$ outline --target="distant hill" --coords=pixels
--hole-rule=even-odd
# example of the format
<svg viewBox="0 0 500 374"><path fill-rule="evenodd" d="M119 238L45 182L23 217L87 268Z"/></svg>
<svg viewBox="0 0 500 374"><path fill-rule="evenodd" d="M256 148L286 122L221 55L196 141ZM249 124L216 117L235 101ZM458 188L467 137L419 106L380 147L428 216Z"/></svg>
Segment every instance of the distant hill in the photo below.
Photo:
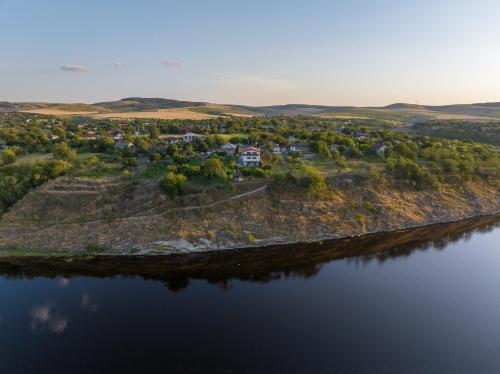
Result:
<svg viewBox="0 0 500 374"><path fill-rule="evenodd" d="M198 102L181 101L177 100L158 98L147 98L132 97L126 98L117 101L107 102L101 102L92 105L94 106L107 109L113 111L123 112L148 111L162 109L182 108L189 107L205 106L208 103Z"/></svg>
<svg viewBox="0 0 500 374"><path fill-rule="evenodd" d="M346 112L356 107L332 106L313 105L303 104L287 104L285 105L264 106L258 107L244 107L249 111L262 115L269 116L287 116L310 115L318 115L330 113L335 112Z"/></svg>
<svg viewBox="0 0 500 374"><path fill-rule="evenodd" d="M0 112L25 111L42 114L67 116L74 115L94 115L100 118L108 117L123 118L186 118L199 119L220 116L315 116L319 115L348 116L360 116L372 118L417 122L427 119L446 119L483 120L500 119L500 102L449 105L439 106L419 105L407 103L396 103L381 107L328 106L322 105L294 104L263 106L251 106L228 104L223 105L203 102L185 101L160 98L151 98L129 97L117 101L101 102L93 104L73 104L22 102L18 103L6 102L0 102Z"/></svg>

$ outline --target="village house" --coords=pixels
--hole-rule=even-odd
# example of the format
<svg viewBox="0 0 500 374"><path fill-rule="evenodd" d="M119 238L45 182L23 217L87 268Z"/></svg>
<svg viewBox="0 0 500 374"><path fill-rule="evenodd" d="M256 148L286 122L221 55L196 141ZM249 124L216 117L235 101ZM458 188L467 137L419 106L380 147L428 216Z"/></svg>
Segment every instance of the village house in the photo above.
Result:
<svg viewBox="0 0 500 374"><path fill-rule="evenodd" d="M242 174L240 170L237 170L234 176L233 180L236 182L242 182L244 179Z"/></svg>
<svg viewBox="0 0 500 374"><path fill-rule="evenodd" d="M55 134L50 134L48 137L49 140L54 141L59 139L59 136Z"/></svg>
<svg viewBox="0 0 500 374"><path fill-rule="evenodd" d="M274 155L278 155L280 156L282 155L284 150L279 144L273 143L272 146L272 152Z"/></svg>
<svg viewBox="0 0 500 374"><path fill-rule="evenodd" d="M196 139L195 138L199 136L199 135L193 132L187 132L183 134L182 139L185 142L192 142Z"/></svg>
<svg viewBox="0 0 500 374"><path fill-rule="evenodd" d="M122 141L124 137L123 136L121 132L117 131L116 130L113 134L113 139L116 141Z"/></svg>
<svg viewBox="0 0 500 374"><path fill-rule="evenodd" d="M364 132L355 132L353 136L355 139L360 140L364 140L369 138L369 134Z"/></svg>
<svg viewBox="0 0 500 374"><path fill-rule="evenodd" d="M261 152L259 147L248 146L244 146L239 148L239 152L240 156L238 160L238 164L242 166L250 166L255 167L260 166L261 161L260 154Z"/></svg>
<svg viewBox="0 0 500 374"><path fill-rule="evenodd" d="M381 157L385 157L385 153L387 149L387 147L385 144L381 143L378 143L374 145L373 148L377 154Z"/></svg>
<svg viewBox="0 0 500 374"><path fill-rule="evenodd" d="M237 147L236 145L229 143L227 143L223 145L218 149L218 152L225 153L228 155L232 156L233 155L236 153Z"/></svg>
<svg viewBox="0 0 500 374"><path fill-rule="evenodd" d="M300 152L304 158L311 158L315 156L316 155L315 153L311 151L310 146L309 144L303 143L289 143L287 149L288 147L288 153L292 154Z"/></svg>
<svg viewBox="0 0 500 374"><path fill-rule="evenodd" d="M170 144L174 144L179 142L180 140L179 138L175 137L168 137L166 138L165 139L165 143Z"/></svg>
<svg viewBox="0 0 500 374"><path fill-rule="evenodd" d="M336 144L330 144L329 148L331 152L336 151L338 151L340 147L340 145Z"/></svg>
<svg viewBox="0 0 500 374"><path fill-rule="evenodd" d="M93 132L87 132L82 134L81 138L87 140L95 140L97 139L97 135Z"/></svg>
<svg viewBox="0 0 500 374"><path fill-rule="evenodd" d="M116 148L122 150L127 148L131 148L134 147L134 144L130 142L124 141L118 141L115 145Z"/></svg>

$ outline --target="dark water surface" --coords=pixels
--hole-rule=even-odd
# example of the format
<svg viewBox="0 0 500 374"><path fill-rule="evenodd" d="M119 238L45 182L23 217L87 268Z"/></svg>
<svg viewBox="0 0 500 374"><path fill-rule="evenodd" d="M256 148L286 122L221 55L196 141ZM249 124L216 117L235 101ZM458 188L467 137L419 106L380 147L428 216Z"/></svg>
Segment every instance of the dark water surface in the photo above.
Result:
<svg viewBox="0 0 500 374"><path fill-rule="evenodd" d="M149 259L116 259L104 258L68 261L53 259L0 259L0 373L349 373L500 373L500 217L488 218L401 232L318 244Z"/></svg>

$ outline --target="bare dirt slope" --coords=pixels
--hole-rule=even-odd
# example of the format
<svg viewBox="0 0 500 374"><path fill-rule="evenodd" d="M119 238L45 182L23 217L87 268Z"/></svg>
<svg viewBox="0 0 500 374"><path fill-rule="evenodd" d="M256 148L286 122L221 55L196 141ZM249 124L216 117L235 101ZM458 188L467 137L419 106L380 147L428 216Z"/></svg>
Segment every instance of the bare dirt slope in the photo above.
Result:
<svg viewBox="0 0 500 374"><path fill-rule="evenodd" d="M277 192L260 182L240 185L235 191L189 196L174 201L166 197L155 183L136 185L119 180L69 180L59 179L31 192L0 219L0 249L16 248L57 250L62 249L82 250L91 245L98 245L110 253L148 253L152 251L165 253L263 245L288 242L319 240L459 219L476 215L500 211L500 194L496 188L485 184L469 183L462 189L447 187L440 191L403 191L385 186L371 187L345 186L323 196L309 196L298 191ZM366 202L373 204L377 211L367 209Z"/></svg>

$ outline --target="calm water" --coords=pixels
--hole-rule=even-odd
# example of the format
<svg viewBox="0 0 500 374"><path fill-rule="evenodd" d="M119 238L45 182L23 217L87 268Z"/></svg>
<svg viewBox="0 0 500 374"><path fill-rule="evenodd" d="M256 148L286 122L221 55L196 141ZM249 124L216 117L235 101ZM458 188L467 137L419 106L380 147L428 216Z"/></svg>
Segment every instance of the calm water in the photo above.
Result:
<svg viewBox="0 0 500 374"><path fill-rule="evenodd" d="M72 262L11 260L0 260L0 373L277 373L500 373L500 230L498 217L389 235L383 234L361 239L302 246L176 257L167 259L125 259L120 261L105 259Z"/></svg>

